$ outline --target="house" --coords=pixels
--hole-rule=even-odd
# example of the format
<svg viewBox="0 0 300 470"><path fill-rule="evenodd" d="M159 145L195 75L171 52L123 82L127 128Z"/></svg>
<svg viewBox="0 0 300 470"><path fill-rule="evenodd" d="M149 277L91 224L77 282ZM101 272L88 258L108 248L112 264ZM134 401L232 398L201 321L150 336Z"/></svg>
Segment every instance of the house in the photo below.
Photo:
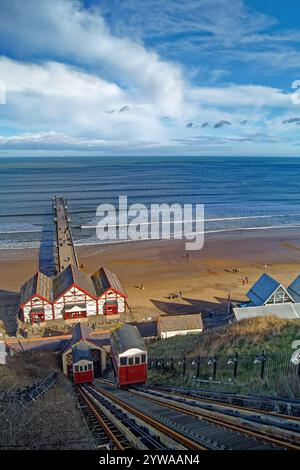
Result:
<svg viewBox="0 0 300 470"><path fill-rule="evenodd" d="M94 284L91 279L87 274L70 264L53 279L53 319L66 319L85 318L85 317L97 314L97 298Z"/></svg>
<svg viewBox="0 0 300 470"><path fill-rule="evenodd" d="M157 330L159 338L163 339L178 335L183 335L199 333L203 331L204 327L202 319L201 314L182 314L178 315L164 315L159 317L157 324Z"/></svg>
<svg viewBox="0 0 300 470"><path fill-rule="evenodd" d="M70 264L53 279L40 272L37 273L21 287L20 296L20 308L22 321L33 323L46 321L63 319L65 320L83 318L96 315L115 315L126 312L126 302L128 297L117 276L106 268L101 268L91 276Z"/></svg>
<svg viewBox="0 0 300 470"><path fill-rule="evenodd" d="M269 315L273 315L287 319L300 319L300 276L297 277L287 288L268 274L264 273L250 289L247 293L248 301L240 304L232 309L236 320L238 321L244 319Z"/></svg>
<svg viewBox="0 0 300 470"><path fill-rule="evenodd" d="M157 322L156 320L153 320L149 321L137 322L131 323L131 324L136 326L140 334L146 342L149 342L153 340L157 339L158 334L157 329Z"/></svg>
<svg viewBox="0 0 300 470"><path fill-rule="evenodd" d="M109 315L113 314L124 313L126 309L126 300L128 297L116 274L112 273L108 268L102 267L97 272L93 274L91 278L95 289L98 305L98 314L102 314Z"/></svg>
<svg viewBox="0 0 300 470"><path fill-rule="evenodd" d="M22 317L23 321L29 320L32 323L39 321L53 320L53 298L52 279L40 272L38 272L21 287L20 294L20 309L22 313Z"/></svg>

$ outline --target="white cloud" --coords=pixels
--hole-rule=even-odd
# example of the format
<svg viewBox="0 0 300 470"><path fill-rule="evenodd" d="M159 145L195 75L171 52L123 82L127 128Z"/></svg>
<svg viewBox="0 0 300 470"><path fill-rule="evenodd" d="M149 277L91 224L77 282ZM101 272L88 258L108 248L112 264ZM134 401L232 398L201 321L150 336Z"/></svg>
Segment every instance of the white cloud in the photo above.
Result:
<svg viewBox="0 0 300 470"><path fill-rule="evenodd" d="M104 147L115 145L126 145L127 142L98 139L88 139L72 137L62 133L58 133L54 131L49 132L31 133L24 133L19 135L7 136L0 136L0 144L5 148L15 148L19 147L24 148L28 147L31 148L53 148L53 147L66 149L71 148L91 148L100 149Z"/></svg>
<svg viewBox="0 0 300 470"><path fill-rule="evenodd" d="M179 67L160 59L156 53L145 49L143 45L126 38L121 38L111 34L99 11L83 9L81 2L74 0L56 0L48 1L26 0L26 7L22 8L19 0L2 0L2 18L0 24L0 35L9 43L10 47L21 53L23 58L29 55L38 57L45 54L51 57L63 59L67 57L98 70L104 77L108 77L128 89L135 92L140 99L149 100L155 103L162 113L170 113L180 116L183 99L183 89L184 85L181 72Z"/></svg>
<svg viewBox="0 0 300 470"><path fill-rule="evenodd" d="M196 100L203 105L234 107L244 106L257 107L262 107L266 106L271 107L281 107L283 108L292 107L291 95L282 91L282 90L266 86L250 85L232 85L225 87L200 87L191 89L190 94L191 98Z"/></svg>
<svg viewBox="0 0 300 470"><path fill-rule="evenodd" d="M157 110L156 103L138 101L135 94L103 79L74 67L55 62L49 62L38 64L22 63L3 57L0 60L0 73L7 85L7 105L1 108L3 121L8 127L11 121L15 128L27 130L19 136L3 137L0 144L6 148L28 148L31 144L33 148L79 148L107 149L110 141L112 150L123 146L123 152L127 152L130 145L139 149L149 148L151 143L158 148L185 141L193 145L203 122L208 120L211 133L212 144L216 144L216 135L229 131L224 127L213 128L216 123L222 121L231 121L230 132L236 132L236 139L233 135L230 140L222 139L222 145L226 142L248 142L240 123L247 116L247 132L260 133L262 127L274 126L274 119L268 118L268 109L275 107L282 109L282 116L294 107L289 95L278 89L253 85L245 86L232 85L228 87L186 87L181 119L161 119L161 110ZM281 133L283 127L278 116L276 128ZM186 120L191 120L196 125L186 128ZM127 112L119 112L123 108Z"/></svg>
<svg viewBox="0 0 300 470"><path fill-rule="evenodd" d="M122 4L123 11L134 6L138 10L135 18L130 17L127 31L117 20L114 30L110 30L100 11L83 8L83 3L78 0L54 0L50 2L38 0L26 0L26 9L19 0L1 0L0 38L15 58L0 57L0 80L5 80L7 91L7 104L1 107L1 120L4 127L11 128L12 137L0 137L2 148L30 148L116 150L121 153L154 149L159 152L178 147L182 153L183 142L195 152L204 152L204 147L229 146L243 142L258 142L275 143L277 137L268 131L277 132L279 141L283 141L282 133L291 131L281 124L282 116L294 113L290 95L277 88L256 85L196 86L184 79L184 70L178 65L164 60L155 52L146 48L141 42L143 24L147 24L146 35L158 37L161 32L177 35L183 32L198 33L195 37L200 51L209 50L212 44L228 52L237 44L237 54L248 56L242 59L247 61L253 52L239 49L239 44L247 45L247 38L252 44L271 43L271 37L262 38L264 29L274 24L274 20L246 9L242 1L208 0L177 2L168 0L162 4L159 0L136 3L130 0ZM211 74L213 84L230 73L227 69L216 65ZM205 132L200 125L205 121L209 122L210 134L200 135ZM214 128L214 123L227 120L231 125ZM114 12L113 7L120 2L111 2L109 11ZM186 124L191 121L196 124L187 129ZM240 123L246 119L247 126L242 127ZM266 55L276 52L265 50ZM222 7L222 15L217 13ZM125 37L126 31L132 34Z"/></svg>
<svg viewBox="0 0 300 470"><path fill-rule="evenodd" d="M105 102L103 103L119 101L126 98L120 87L114 83L110 83L94 75L89 74L67 65L55 62L47 62L41 65L30 63L18 62L3 56L0 59L0 69L1 79L6 83L6 92L19 93L30 93L49 96L77 99L93 99L98 102Z"/></svg>
<svg viewBox="0 0 300 470"><path fill-rule="evenodd" d="M101 5L102 10L109 18L116 32L124 35L130 32L132 36L146 37L148 36L162 38L166 31L166 35L182 33L208 33L212 36L221 37L228 43L234 42L237 36L248 36L276 24L276 19L248 8L243 0L184 0L180 2L176 0L145 0L141 2L137 0L102 0Z"/></svg>
<svg viewBox="0 0 300 470"><path fill-rule="evenodd" d="M0 60L0 75L6 84L7 96L7 104L1 108L2 121L9 125L10 121L16 128L37 130L54 129L75 135L87 135L91 138L100 137L106 139L129 139L138 141L147 138L162 138L165 132L160 121L160 114L156 107L153 103L139 102L133 94L92 74L87 73L70 66L54 62L48 62L40 64L22 63L3 57ZM111 109L123 109L130 104L129 110L125 112L112 114L106 112Z"/></svg>
<svg viewBox="0 0 300 470"><path fill-rule="evenodd" d="M160 53L172 58L188 56L201 63L207 63L210 59L212 67L222 68L229 62L243 63L249 66L249 73L253 72L253 68L274 73L274 67L278 67L275 73L288 69L299 69L299 55L300 29L282 29L278 19L269 15L263 14L257 10L248 7L246 2L242 0L183 0L179 2L175 0L146 0L142 2L138 0L102 0L101 7L116 32L120 34L151 41Z"/></svg>

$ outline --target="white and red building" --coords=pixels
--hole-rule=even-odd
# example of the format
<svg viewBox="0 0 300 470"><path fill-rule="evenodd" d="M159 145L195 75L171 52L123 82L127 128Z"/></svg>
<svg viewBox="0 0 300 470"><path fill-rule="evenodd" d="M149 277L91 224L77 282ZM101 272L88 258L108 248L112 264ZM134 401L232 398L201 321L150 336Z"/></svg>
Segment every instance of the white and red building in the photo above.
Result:
<svg viewBox="0 0 300 470"><path fill-rule="evenodd" d="M31 323L42 322L50 320L83 318L98 315L115 315L126 313L127 295L117 276L106 268L103 267L94 274L90 276L70 264L61 272L56 277L51 278L40 272L37 273L22 286L20 293L20 308L22 321Z"/></svg>

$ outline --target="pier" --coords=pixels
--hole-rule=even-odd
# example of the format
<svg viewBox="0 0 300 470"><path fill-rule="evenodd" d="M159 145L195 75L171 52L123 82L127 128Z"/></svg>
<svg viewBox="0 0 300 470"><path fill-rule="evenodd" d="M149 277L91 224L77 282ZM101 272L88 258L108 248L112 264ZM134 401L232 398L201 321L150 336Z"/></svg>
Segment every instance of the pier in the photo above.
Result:
<svg viewBox="0 0 300 470"><path fill-rule="evenodd" d="M67 209L67 203L66 199L60 196L54 196L53 201L54 221L56 225L57 254L56 263L56 268L57 274L63 270L70 264L79 269L79 264L78 259L75 248L70 225L70 219L68 215Z"/></svg>

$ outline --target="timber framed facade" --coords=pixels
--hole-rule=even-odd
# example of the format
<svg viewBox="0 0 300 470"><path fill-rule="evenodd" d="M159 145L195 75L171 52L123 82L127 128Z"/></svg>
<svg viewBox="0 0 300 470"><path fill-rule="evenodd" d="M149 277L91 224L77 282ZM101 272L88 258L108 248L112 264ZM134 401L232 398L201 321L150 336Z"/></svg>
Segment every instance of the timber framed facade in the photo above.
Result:
<svg viewBox="0 0 300 470"><path fill-rule="evenodd" d="M115 274L103 267L90 277L87 274L70 264L61 272L56 277L51 278L40 272L37 273L22 286L20 293L20 304L21 320L25 322L34 323L38 323L53 320L58 320L62 319L66 320L84 318L97 315L117 315L126 313L127 295L119 280Z"/></svg>

